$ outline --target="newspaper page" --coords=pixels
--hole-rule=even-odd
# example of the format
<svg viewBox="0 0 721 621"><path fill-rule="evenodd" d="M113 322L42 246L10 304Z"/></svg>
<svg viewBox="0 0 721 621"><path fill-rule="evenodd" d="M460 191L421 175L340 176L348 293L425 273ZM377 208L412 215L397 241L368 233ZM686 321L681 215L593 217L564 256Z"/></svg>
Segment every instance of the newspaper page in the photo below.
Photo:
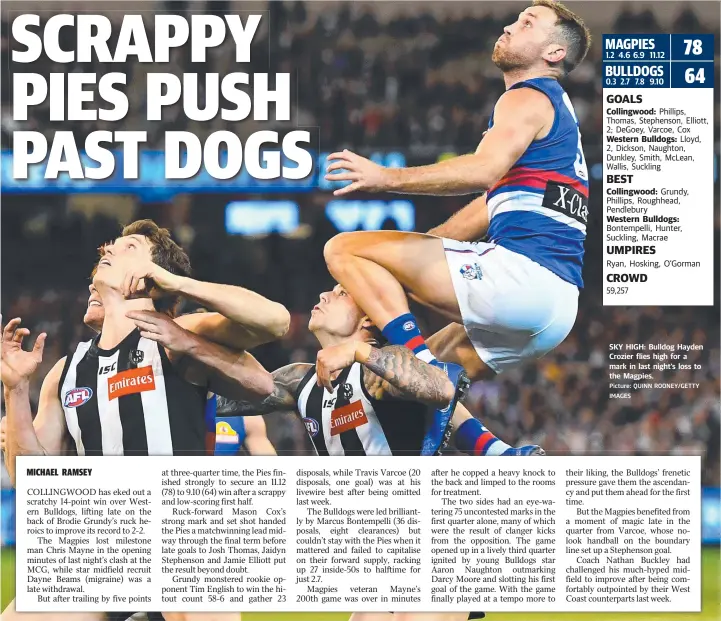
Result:
<svg viewBox="0 0 721 621"><path fill-rule="evenodd" d="M320 621L705 620L719 617L721 340L719 306L718 63L721 7L717 2L645 2L528 0L387 2L239 0L7 0L0 6L2 159L0 344L2 483L0 572L2 621Z"/></svg>

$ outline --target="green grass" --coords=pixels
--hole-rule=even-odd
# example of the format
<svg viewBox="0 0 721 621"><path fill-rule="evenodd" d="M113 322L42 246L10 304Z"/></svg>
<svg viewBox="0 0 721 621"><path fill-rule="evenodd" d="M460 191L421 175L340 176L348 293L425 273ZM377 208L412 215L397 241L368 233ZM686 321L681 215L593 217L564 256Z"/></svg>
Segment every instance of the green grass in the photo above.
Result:
<svg viewBox="0 0 721 621"><path fill-rule="evenodd" d="M703 549L702 558L702 613L627 613L623 614L613 613L489 613L487 621L718 621L721 617L720 587L721 575L720 551L719 547L708 547ZM296 613L243 613L243 621L347 621L349 613L335 613L300 612ZM2 610L13 599L15 590L15 550L4 548L1 553L1 574L2 579L1 602Z"/></svg>
<svg viewBox="0 0 721 621"><path fill-rule="evenodd" d="M15 552L14 548L2 548L2 552L0 556L0 611L5 609L6 605L15 597Z"/></svg>

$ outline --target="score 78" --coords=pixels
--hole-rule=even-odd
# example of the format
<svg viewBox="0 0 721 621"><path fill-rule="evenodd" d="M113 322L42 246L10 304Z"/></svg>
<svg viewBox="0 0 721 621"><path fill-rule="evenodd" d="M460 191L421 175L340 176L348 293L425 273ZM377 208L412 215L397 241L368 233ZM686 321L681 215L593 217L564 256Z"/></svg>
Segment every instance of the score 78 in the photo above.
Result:
<svg viewBox="0 0 721 621"><path fill-rule="evenodd" d="M683 41L686 47L685 48L684 55L688 55L691 53L695 55L700 55L703 53L702 48L702 41L699 39L684 39Z"/></svg>

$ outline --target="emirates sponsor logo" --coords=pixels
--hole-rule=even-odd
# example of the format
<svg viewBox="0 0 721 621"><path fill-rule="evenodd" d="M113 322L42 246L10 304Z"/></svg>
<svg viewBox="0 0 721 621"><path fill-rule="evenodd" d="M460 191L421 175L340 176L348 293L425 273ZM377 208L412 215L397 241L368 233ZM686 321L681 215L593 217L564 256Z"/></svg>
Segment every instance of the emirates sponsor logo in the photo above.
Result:
<svg viewBox="0 0 721 621"><path fill-rule="evenodd" d="M368 423L368 419L361 401L357 401L340 408L335 409L331 414L330 428L331 432L331 437Z"/></svg>
<svg viewBox="0 0 721 621"><path fill-rule="evenodd" d="M155 384L153 371L151 365L136 369L132 369L119 373L112 377L108 378L108 399L110 400L131 394L155 390Z"/></svg>

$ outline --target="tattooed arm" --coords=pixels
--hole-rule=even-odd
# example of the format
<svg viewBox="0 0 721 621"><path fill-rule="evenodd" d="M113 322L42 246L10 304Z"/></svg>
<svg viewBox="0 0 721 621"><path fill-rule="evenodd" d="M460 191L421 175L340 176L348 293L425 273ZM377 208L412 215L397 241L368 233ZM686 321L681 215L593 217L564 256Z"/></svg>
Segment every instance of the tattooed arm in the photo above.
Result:
<svg viewBox="0 0 721 621"><path fill-rule="evenodd" d="M217 411L217 416L246 416L266 414L277 411L295 411L297 404L297 390L300 383L313 365L308 363L298 363L285 366L273 372L274 385L272 393L260 403L252 403L248 401L233 400L218 396Z"/></svg>
<svg viewBox="0 0 721 621"><path fill-rule="evenodd" d="M376 399L393 398L420 402L443 407L449 404L454 395L454 386L443 371L416 358L412 351L402 346L388 346L378 349L366 342L350 341L322 349L318 354L316 367L318 384L332 390L332 377L340 370L357 361L364 366L364 383L370 395Z"/></svg>
<svg viewBox="0 0 721 621"><path fill-rule="evenodd" d="M376 399L393 398L417 401L431 405L445 407L450 403L454 396L455 389L452 383L441 369L418 359L411 350L403 346L387 346L379 349L363 343L356 359L364 365L364 383L370 395Z"/></svg>

